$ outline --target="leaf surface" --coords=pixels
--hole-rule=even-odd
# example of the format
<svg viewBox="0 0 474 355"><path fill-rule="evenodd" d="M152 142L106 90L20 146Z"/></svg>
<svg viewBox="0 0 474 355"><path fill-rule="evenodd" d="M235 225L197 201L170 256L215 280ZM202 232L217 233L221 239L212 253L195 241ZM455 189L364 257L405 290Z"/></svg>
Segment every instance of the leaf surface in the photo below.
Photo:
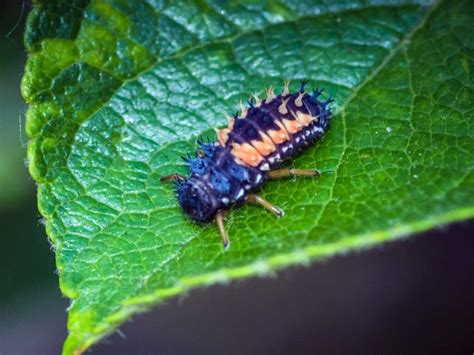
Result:
<svg viewBox="0 0 474 355"><path fill-rule="evenodd" d="M69 334L63 353L81 353L132 315L190 288L255 275L265 275L279 268L386 241L452 221L470 218L474 213L474 159L473 86L474 41L471 35L473 10L468 0L435 4L407 1L339 1L237 2L203 1L185 2L78 0L71 2L39 2L29 15L25 43L30 53L22 85L23 94L30 105L27 115L30 173L39 184L38 198L40 211L47 221L47 232L55 248L61 291L73 301L69 311ZM239 101L269 85L280 87L283 79L299 80L308 77L311 87L322 87L335 98L335 112L330 129L322 141L292 161L289 166L320 169L323 175L317 179L297 179L267 183L261 194L285 210L285 218L278 220L251 205L230 211L226 222L233 246L224 252L215 227L192 224L180 212L171 186L160 183L159 177L176 171L186 175L186 167L179 157L193 150L198 135L212 136L211 127L226 125L223 112L235 112Z"/></svg>

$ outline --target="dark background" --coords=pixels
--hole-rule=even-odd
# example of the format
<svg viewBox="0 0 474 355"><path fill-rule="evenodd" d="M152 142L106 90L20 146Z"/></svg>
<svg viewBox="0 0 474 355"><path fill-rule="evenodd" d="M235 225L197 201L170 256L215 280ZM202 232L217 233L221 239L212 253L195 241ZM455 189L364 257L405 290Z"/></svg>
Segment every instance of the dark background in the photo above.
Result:
<svg viewBox="0 0 474 355"><path fill-rule="evenodd" d="M171 300L123 326L120 331L92 349L91 354L379 354L474 354L474 255L474 222L463 222L369 250L336 257L307 267L292 268L279 273L278 277L238 281L228 285L196 290L185 296ZM0 0L0 313L0 355L59 354L66 334L66 309L69 302L60 295L55 274L54 259L36 208L35 187L25 168L26 140L23 130L26 107L21 98L19 86L26 57L22 44L23 28L30 3Z"/></svg>

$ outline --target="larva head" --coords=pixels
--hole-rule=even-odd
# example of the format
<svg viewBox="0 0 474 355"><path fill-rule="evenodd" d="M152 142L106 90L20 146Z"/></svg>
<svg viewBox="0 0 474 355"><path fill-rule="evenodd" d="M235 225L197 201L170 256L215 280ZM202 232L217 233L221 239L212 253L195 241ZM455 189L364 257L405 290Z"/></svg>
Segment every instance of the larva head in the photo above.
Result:
<svg viewBox="0 0 474 355"><path fill-rule="evenodd" d="M179 180L176 189L179 203L184 212L192 219L199 222L206 222L211 220L217 212L218 204L206 187L204 183L194 176L184 180Z"/></svg>

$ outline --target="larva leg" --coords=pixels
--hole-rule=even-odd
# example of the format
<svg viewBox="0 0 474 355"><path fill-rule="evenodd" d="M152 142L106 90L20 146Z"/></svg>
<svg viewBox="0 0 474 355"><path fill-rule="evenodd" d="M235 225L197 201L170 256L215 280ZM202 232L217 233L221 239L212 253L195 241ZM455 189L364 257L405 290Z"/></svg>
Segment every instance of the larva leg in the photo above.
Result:
<svg viewBox="0 0 474 355"><path fill-rule="evenodd" d="M277 217L281 217L285 214L284 213L281 209L275 206L274 206L269 202L258 195L256 194L248 194L246 198L246 202L253 204L257 204L260 205L277 216Z"/></svg>
<svg viewBox="0 0 474 355"><path fill-rule="evenodd" d="M302 176L315 177L320 176L320 174L318 170L308 169L294 169L282 168L284 169L279 169L267 172L267 177L270 179L276 179L295 176Z"/></svg>
<svg viewBox="0 0 474 355"><path fill-rule="evenodd" d="M221 236L223 243L225 249L229 246L230 242L228 235L225 228L224 218L225 214L222 210L221 210L217 212L216 217L216 222L220 236Z"/></svg>
<svg viewBox="0 0 474 355"><path fill-rule="evenodd" d="M185 180L185 177L179 174L175 173L172 174L168 175L167 175L160 178L160 181L163 182L167 182L181 180Z"/></svg>

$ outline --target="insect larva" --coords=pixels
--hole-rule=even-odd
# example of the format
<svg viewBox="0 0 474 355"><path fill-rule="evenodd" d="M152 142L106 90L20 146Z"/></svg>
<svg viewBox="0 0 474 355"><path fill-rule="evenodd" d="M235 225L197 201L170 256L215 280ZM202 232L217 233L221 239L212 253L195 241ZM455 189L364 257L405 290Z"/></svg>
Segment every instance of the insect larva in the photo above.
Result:
<svg viewBox="0 0 474 355"><path fill-rule="evenodd" d="M328 105L334 100L319 101L322 90L316 90L311 93L304 92L307 81L302 80L299 92L290 93L288 80L284 84L284 91L276 96L272 88L268 88L266 100L262 100L256 96L248 101L248 107L241 106L242 113L229 117L229 127L217 130L217 141L210 143L198 142L199 147L197 157L187 159L190 170L189 178L176 174L162 177L162 181L175 180L178 200L183 211L193 220L200 222L215 220L225 247L229 246L229 239L224 226L224 213L231 205L245 203L259 204L279 217L283 216L284 212L253 192L268 180L292 176L319 176L318 170L285 169L279 168L283 162L292 158L300 151L320 138L327 130L331 114Z"/></svg>

